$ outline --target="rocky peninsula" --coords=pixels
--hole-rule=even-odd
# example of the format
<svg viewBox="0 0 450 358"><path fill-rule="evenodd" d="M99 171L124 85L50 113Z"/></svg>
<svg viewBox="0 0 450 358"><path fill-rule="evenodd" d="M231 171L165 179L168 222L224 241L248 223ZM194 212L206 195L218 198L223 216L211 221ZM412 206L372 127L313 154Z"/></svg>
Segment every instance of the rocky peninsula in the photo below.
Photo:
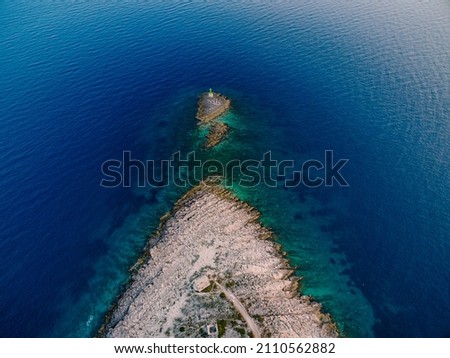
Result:
<svg viewBox="0 0 450 358"><path fill-rule="evenodd" d="M159 229L151 238L141 265L134 275L132 282L114 307L100 333L107 337L335 337L339 334L329 315L321 313L321 305L298 293L298 279L292 276L293 271L280 252L280 247L271 240L273 234L260 224L258 211L233 196L229 191L214 183L205 182L187 192L176 204L172 211L163 217Z"/></svg>
<svg viewBox="0 0 450 358"><path fill-rule="evenodd" d="M299 279L293 276L294 271L273 239L272 232L259 222L259 211L234 196L231 192L220 185L221 177L210 177L183 195L176 203L172 210L163 216L157 230L150 238L142 256L132 269L134 274L128 287L110 310L98 335L104 337L338 337L338 330L328 314L322 313L320 304L299 293ZM209 148L219 143L228 132L228 126L216 119L229 109L231 101L211 90L200 95L196 119L209 128L205 146Z"/></svg>

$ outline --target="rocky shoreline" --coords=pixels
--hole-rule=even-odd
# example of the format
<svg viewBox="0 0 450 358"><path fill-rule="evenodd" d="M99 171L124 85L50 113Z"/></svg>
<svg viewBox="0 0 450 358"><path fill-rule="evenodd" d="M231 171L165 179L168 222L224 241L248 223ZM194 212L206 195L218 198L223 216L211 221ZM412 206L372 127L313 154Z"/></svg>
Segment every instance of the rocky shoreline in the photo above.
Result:
<svg viewBox="0 0 450 358"><path fill-rule="evenodd" d="M329 315L321 313L321 305L298 293L298 279L292 276L293 271L280 251L280 247L271 240L273 234L259 223L259 211L234 197L231 192L208 180L192 189L177 201L172 211L162 217L160 227L151 238L143 256L135 269L132 281L110 312L104 325L99 332L99 336L110 337L338 337L338 330Z"/></svg>
<svg viewBox="0 0 450 358"><path fill-rule="evenodd" d="M239 199L220 185L221 177L211 177L190 190L177 201L172 210L161 218L159 227L151 237L142 255L132 268L133 276L129 285L107 314L104 324L98 332L98 337L338 337L338 331L330 316L322 313L320 304L299 293L299 279L292 275L294 271L280 250L280 246L273 241L271 231L260 224L258 211ZM223 96L211 90L200 95L196 117L201 125L209 126L204 147L211 148L221 142L229 131L229 127L217 119L230 108L230 101Z"/></svg>

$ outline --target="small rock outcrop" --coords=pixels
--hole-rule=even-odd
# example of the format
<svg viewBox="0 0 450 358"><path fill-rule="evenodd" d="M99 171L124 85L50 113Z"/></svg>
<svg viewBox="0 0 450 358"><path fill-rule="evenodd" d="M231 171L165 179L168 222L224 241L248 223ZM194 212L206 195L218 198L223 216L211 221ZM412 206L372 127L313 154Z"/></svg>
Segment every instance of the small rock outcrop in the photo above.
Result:
<svg viewBox="0 0 450 358"><path fill-rule="evenodd" d="M199 96L198 109L196 117L201 123L206 123L218 117L227 111L230 107L230 100L218 93L213 92L211 91L203 93Z"/></svg>
<svg viewBox="0 0 450 358"><path fill-rule="evenodd" d="M198 109L196 117L198 120L200 125L208 127L208 132L204 146L207 148L211 148L223 141L229 131L229 126L217 119L230 108L230 100L218 93L213 92L210 88L210 92L203 93L199 96Z"/></svg>

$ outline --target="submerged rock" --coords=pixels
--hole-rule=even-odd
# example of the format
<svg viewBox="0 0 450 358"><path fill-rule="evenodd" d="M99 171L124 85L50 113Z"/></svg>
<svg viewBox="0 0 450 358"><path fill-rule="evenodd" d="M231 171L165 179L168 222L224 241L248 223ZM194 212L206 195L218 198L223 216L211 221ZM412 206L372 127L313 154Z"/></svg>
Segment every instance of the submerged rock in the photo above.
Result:
<svg viewBox="0 0 450 358"><path fill-rule="evenodd" d="M221 142L226 136L229 131L229 127L227 124L220 122L214 122L216 123L212 124L206 137L205 147L207 148L211 148L215 146Z"/></svg>

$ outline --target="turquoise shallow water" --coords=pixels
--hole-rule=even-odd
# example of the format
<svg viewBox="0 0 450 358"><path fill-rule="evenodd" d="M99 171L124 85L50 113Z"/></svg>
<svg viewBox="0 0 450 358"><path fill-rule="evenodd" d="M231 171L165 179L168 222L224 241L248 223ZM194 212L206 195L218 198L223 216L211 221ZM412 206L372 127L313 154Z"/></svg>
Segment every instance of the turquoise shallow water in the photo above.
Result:
<svg viewBox="0 0 450 358"><path fill-rule="evenodd" d="M111 158L121 158L123 150L131 150L134 158L160 160L179 150L185 153L197 148L200 157L215 157L225 162L231 159L258 159L269 149L277 159L322 159L326 149L332 149L337 157L350 159L343 171L350 187L246 188L235 185L232 190L262 211L264 223L273 229L302 279L302 290L321 302L347 336L438 337L450 335L450 323L446 309L450 295L449 193L450 89L450 9L447 1L428 2L355 2L211 3L195 2L94 4L90 3L0 3L0 66L1 205L0 242L0 336L90 336L97 330L104 314L129 277L128 271L161 217L185 189L172 186L159 190L139 187L108 189L100 188L102 162ZM233 128L228 139L210 153L199 148L202 139L194 121L197 94L211 87L228 95L233 101L233 110L223 118Z"/></svg>

